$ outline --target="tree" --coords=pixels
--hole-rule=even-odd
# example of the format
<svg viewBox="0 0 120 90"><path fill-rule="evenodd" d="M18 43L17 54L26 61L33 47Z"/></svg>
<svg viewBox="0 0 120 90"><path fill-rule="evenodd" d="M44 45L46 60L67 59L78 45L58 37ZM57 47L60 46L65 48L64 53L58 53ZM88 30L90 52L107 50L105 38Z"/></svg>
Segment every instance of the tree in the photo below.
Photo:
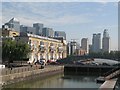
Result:
<svg viewBox="0 0 120 90"><path fill-rule="evenodd" d="M13 41L14 40L6 39L8 40L4 40L2 44L2 58L4 61L8 61L9 63L14 61L15 60L24 60L22 59L27 58L28 54L30 51L29 45L25 43Z"/></svg>

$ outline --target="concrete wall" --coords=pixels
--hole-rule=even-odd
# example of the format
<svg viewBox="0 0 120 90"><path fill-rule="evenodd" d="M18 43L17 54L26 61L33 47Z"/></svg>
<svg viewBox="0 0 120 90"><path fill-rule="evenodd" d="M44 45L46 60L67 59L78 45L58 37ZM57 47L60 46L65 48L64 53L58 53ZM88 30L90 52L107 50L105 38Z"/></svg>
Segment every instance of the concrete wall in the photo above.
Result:
<svg viewBox="0 0 120 90"><path fill-rule="evenodd" d="M51 75L62 72L64 71L64 67L62 66L52 66L52 67L41 69L37 69L29 71L22 72L20 73L13 73L5 75L0 76L1 79L2 77L2 82L0 84L5 85L17 82L21 81L26 80L34 79L38 77L42 77Z"/></svg>

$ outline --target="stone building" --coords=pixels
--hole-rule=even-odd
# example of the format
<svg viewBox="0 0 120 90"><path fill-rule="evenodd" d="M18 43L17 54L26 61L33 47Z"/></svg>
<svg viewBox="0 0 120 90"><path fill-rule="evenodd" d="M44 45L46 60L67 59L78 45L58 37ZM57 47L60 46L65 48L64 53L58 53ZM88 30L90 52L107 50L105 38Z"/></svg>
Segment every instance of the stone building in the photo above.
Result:
<svg viewBox="0 0 120 90"><path fill-rule="evenodd" d="M31 63L37 60L44 59L47 61L48 60L56 60L62 58L66 58L67 56L67 52L66 48L67 48L66 42L65 44L63 40L59 40L46 37L44 37L36 35L25 33L20 33L20 36L16 36L15 39L17 41L21 41L29 44L31 51L29 55L29 60Z"/></svg>

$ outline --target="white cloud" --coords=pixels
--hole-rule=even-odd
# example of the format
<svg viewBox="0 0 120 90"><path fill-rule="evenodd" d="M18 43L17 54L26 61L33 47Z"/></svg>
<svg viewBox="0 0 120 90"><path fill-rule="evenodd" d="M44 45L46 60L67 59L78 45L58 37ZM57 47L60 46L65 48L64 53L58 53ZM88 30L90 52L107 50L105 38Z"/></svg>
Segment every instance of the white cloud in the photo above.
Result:
<svg viewBox="0 0 120 90"><path fill-rule="evenodd" d="M61 10L59 11L56 9L49 10L49 8L45 9L47 8L43 8L44 6L43 4L43 6L38 4L32 3L26 3L18 4L13 3L13 6L14 6L18 5L17 6L18 9L21 8L20 10L16 11L17 10L13 7L13 9L11 8L9 11L8 8L3 8L3 23L4 23L13 17L15 17L19 19L22 25L23 24L31 26L34 22L40 22L44 24L49 26L52 25L59 25L61 26L69 24L69 25L72 24L72 25L75 24L89 23L93 21L92 19L91 21L90 17L93 15L87 13L81 14L77 14L77 15L73 13L72 14L69 12L64 13L64 10ZM24 8L25 6L29 6L27 10L29 11L30 9L30 12L29 13L21 9L25 9Z"/></svg>
<svg viewBox="0 0 120 90"><path fill-rule="evenodd" d="M67 25L67 24L71 25L72 23L72 25L76 24L80 24L89 23L93 21L91 20L87 17L80 15L82 16L78 15L73 15L75 16L69 15L65 15L59 18L49 19L48 21L46 19L46 22L48 22L49 25L50 23L54 24L56 24L60 25L58 24L63 25Z"/></svg>

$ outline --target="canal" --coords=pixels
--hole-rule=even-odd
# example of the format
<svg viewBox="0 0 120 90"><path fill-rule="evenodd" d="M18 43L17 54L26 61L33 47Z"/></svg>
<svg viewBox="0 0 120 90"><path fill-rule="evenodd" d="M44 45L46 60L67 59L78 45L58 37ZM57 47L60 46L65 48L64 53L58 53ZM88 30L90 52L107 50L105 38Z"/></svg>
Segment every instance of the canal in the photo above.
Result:
<svg viewBox="0 0 120 90"><path fill-rule="evenodd" d="M75 73L72 73L72 75L66 74L68 75L63 75L66 73L58 73L60 74L53 75L46 77L41 78L37 78L33 80L25 81L12 84L11 84L4 86L3 85L3 90L16 90L17 88L21 88L18 90L22 90L24 88L30 88L30 90L33 88L87 88L87 90L89 90L91 87L91 90L93 90L94 87L94 90L98 90L98 88L102 85L97 83L96 82L96 78L100 77L98 76L100 75L91 75L93 74L89 75L90 74L82 75L75 75ZM116 88L115 90L120 90L120 78L117 83ZM101 60L96 59L96 61L94 62L101 63ZM106 63L108 63L108 61L105 62L105 60L102 61ZM109 61L112 63L115 63L113 62Z"/></svg>
<svg viewBox="0 0 120 90"><path fill-rule="evenodd" d="M36 80L26 81L13 84L8 85L4 87L4 89L2 90L6 90L5 88L94 88L98 89L99 88L101 84L97 84L95 80L98 76L82 75L77 76L75 75L76 76L70 75L65 75L62 73L55 75L44 78L40 79L42 78L37 78Z"/></svg>

